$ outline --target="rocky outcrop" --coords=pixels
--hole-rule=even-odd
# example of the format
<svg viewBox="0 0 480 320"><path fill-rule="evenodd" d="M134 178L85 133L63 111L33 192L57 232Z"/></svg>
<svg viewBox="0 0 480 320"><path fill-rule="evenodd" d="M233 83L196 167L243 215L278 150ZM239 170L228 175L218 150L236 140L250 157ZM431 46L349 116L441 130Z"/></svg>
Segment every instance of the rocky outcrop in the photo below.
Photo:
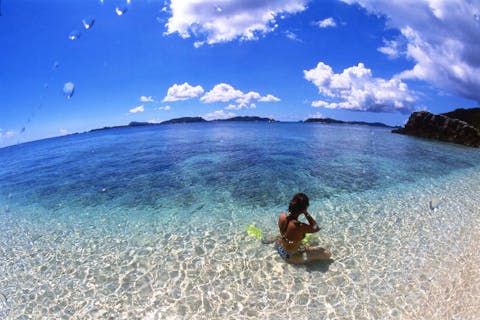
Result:
<svg viewBox="0 0 480 320"><path fill-rule="evenodd" d="M425 138L434 139L442 141L455 143L473 147L480 147L480 130L465 122L460 120L451 118L444 115L436 115L423 111L421 112L413 112L404 128L393 130L392 132Z"/></svg>
<svg viewBox="0 0 480 320"><path fill-rule="evenodd" d="M465 109L461 108L447 113L442 114L445 116L456 119L464 121L480 130L480 108L475 108Z"/></svg>

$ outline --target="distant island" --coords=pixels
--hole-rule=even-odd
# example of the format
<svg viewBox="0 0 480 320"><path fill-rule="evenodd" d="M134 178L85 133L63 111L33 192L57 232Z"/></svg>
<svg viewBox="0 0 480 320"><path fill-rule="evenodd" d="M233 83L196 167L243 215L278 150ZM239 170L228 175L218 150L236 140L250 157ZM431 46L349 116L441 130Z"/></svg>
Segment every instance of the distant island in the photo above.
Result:
<svg viewBox="0 0 480 320"><path fill-rule="evenodd" d="M212 121L227 121L254 122L277 122L277 121L271 118L267 118L255 116L237 116L235 117L230 118L226 119L222 119L214 120Z"/></svg>
<svg viewBox="0 0 480 320"><path fill-rule="evenodd" d="M184 117L176 118L157 123L145 122L131 122L127 125L113 126L94 129L90 130L89 132L132 127L155 126L171 124L197 123L216 122L261 122L266 123L281 122L272 118L253 116L236 116L231 118L223 119L206 120L201 117ZM376 122L373 123L360 121L344 121L328 118L309 118L306 120L301 122L309 123L310 122L333 124L358 125L392 128L401 128L399 127L393 127L382 123Z"/></svg>
<svg viewBox="0 0 480 320"><path fill-rule="evenodd" d="M383 123L377 122L369 123L371 122L355 121L344 121L328 118L309 118L303 122L309 123L307 122L314 122L330 124L338 124L357 125L361 125L378 127L393 128L397 128L399 127L389 126Z"/></svg>
<svg viewBox="0 0 480 320"><path fill-rule="evenodd" d="M473 108L471 109L457 109L451 112L436 115L425 111L416 112L412 113L405 127L391 131L391 132L424 138L460 144L473 147L480 147L480 108Z"/></svg>
<svg viewBox="0 0 480 320"><path fill-rule="evenodd" d="M142 122L131 122L127 125L113 126L105 126L107 127L93 129L87 132L92 132L99 131L124 128L132 127L151 126L157 125L156 123Z"/></svg>
<svg viewBox="0 0 480 320"><path fill-rule="evenodd" d="M267 123L278 122L271 118L267 118L255 116L237 116L232 118L224 119L217 119L208 121L201 117L184 117L176 118L164 121L159 123L143 122L131 122L127 125L114 126L108 127L110 126L90 130L89 132L101 131L106 130L124 128L132 127L153 126L163 125L170 124L193 123L212 122L269 122Z"/></svg>
<svg viewBox="0 0 480 320"><path fill-rule="evenodd" d="M201 117L180 117L182 118L169 119L171 120L164 121L158 124L169 124L188 123L207 122L207 120L206 120Z"/></svg>

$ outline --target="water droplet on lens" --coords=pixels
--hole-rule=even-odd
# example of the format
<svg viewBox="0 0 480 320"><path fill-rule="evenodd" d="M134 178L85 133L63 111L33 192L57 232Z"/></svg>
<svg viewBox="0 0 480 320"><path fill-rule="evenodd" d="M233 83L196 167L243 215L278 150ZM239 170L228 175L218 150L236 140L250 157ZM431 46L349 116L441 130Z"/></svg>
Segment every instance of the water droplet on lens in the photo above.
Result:
<svg viewBox="0 0 480 320"><path fill-rule="evenodd" d="M474 14L474 19L476 22L480 22L480 15L478 14Z"/></svg>
<svg viewBox="0 0 480 320"><path fill-rule="evenodd" d="M127 7L125 6L119 6L121 7L117 7L116 6L115 11L118 16L120 16L124 15L127 10Z"/></svg>
<svg viewBox="0 0 480 320"><path fill-rule="evenodd" d="M89 29L94 25L95 21L94 17L89 16L89 17L84 18L82 21L84 27L87 31Z"/></svg>
<svg viewBox="0 0 480 320"><path fill-rule="evenodd" d="M22 126L21 133L24 133L26 129L27 128L23 127Z"/></svg>
<svg viewBox="0 0 480 320"><path fill-rule="evenodd" d="M80 38L81 37L81 33L77 30L73 30L69 35L68 38L71 40L76 40Z"/></svg>
<svg viewBox="0 0 480 320"><path fill-rule="evenodd" d="M60 65L58 61L56 61L53 63L53 67L52 67L55 72L59 67Z"/></svg>
<svg viewBox="0 0 480 320"><path fill-rule="evenodd" d="M75 89L74 84L72 82L68 82L64 84L64 89L63 87L64 94L67 99L69 99L73 96Z"/></svg>

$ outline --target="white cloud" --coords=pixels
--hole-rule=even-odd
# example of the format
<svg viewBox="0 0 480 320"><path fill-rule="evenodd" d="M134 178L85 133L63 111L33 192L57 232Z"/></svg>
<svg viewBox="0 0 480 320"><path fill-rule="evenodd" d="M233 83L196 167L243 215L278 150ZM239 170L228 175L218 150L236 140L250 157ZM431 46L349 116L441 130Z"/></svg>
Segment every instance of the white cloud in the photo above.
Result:
<svg viewBox="0 0 480 320"><path fill-rule="evenodd" d="M157 110L165 110L166 111L171 110L171 107L168 105L164 107L159 107L155 109Z"/></svg>
<svg viewBox="0 0 480 320"><path fill-rule="evenodd" d="M142 105L140 105L136 107L129 110L130 113L133 113L144 112L144 106Z"/></svg>
<svg viewBox="0 0 480 320"><path fill-rule="evenodd" d="M476 1L453 0L447 1L432 0L416 1L362 0L341 0L350 4L357 3L371 12L387 17L388 27L395 28L401 31L401 37L405 44L401 54L415 62L415 67L400 74L402 78L423 80L433 84L441 89L449 91L480 102L480 47L479 43L480 35L480 2ZM380 50L390 56L395 52L392 47L387 45Z"/></svg>
<svg viewBox="0 0 480 320"><path fill-rule="evenodd" d="M141 102L154 102L154 100L152 96L141 96L140 99Z"/></svg>
<svg viewBox="0 0 480 320"><path fill-rule="evenodd" d="M70 132L66 129L60 129L59 132L60 135L66 135Z"/></svg>
<svg viewBox="0 0 480 320"><path fill-rule="evenodd" d="M401 43L400 45L399 41L393 40L384 40L384 46L377 49L381 52L388 56L389 58L394 59L399 57L402 53L400 47L401 49Z"/></svg>
<svg viewBox="0 0 480 320"><path fill-rule="evenodd" d="M308 70L304 70L305 79L315 84L324 99L312 102L312 107L321 107L333 109L347 109L360 111L381 112L397 112L408 113L414 110L416 98L413 93L409 91L407 84L396 78L388 80L373 77L370 69L366 68L363 63L344 69L342 73L335 74L331 67L320 61L315 69Z"/></svg>
<svg viewBox="0 0 480 320"><path fill-rule="evenodd" d="M196 38L202 38L202 41L197 41L195 46L198 47L204 43L212 44L231 41L238 38L242 40L250 40L257 39L259 35L263 35L274 30L278 26L276 23L276 18L289 14L294 14L302 11L306 9L307 0L265 0L261 1L255 0L231 0L227 1L207 0L171 0L170 5L171 16L166 25L167 29L166 34L178 33L183 38L188 38L193 35Z"/></svg>
<svg viewBox="0 0 480 320"><path fill-rule="evenodd" d="M327 108L329 107L329 103L321 100L316 100L318 101L314 101L310 104L314 107L322 107Z"/></svg>
<svg viewBox="0 0 480 320"><path fill-rule="evenodd" d="M185 100L197 97L204 93L204 89L200 86L191 86L186 82L181 85L175 84L168 89L166 97L163 100L163 102Z"/></svg>
<svg viewBox="0 0 480 320"><path fill-rule="evenodd" d="M206 93L200 100L205 103L220 102L227 102L241 97L244 95L242 91L234 89L231 85L225 83L221 83L216 85L213 89Z"/></svg>
<svg viewBox="0 0 480 320"><path fill-rule="evenodd" d="M231 112L226 112L223 110L218 110L211 113L206 114L204 117L206 120L225 119L230 118L236 116L236 114Z"/></svg>
<svg viewBox="0 0 480 320"><path fill-rule="evenodd" d="M267 96L262 97L257 101L264 102L279 102L280 100L280 99L270 94L267 94Z"/></svg>
<svg viewBox="0 0 480 320"><path fill-rule="evenodd" d="M336 21L331 17L330 17L323 20L315 22L314 24L319 27L322 28L336 27L337 25Z"/></svg>
<svg viewBox="0 0 480 320"><path fill-rule="evenodd" d="M260 94L256 92L252 91L248 92L249 93L244 94L236 100L237 103L244 104L248 104L250 101L255 100L259 100L262 98Z"/></svg>
<svg viewBox="0 0 480 320"><path fill-rule="evenodd" d="M224 109L231 110L236 110L256 108L256 104L252 101L267 102L276 102L280 101L280 99L270 94L263 96L259 93L254 91L249 91L248 93L244 93L241 91L236 89L230 85L225 83L221 83L216 85L213 89L206 93L200 100L205 103L222 102L235 102L235 104L231 103Z"/></svg>
<svg viewBox="0 0 480 320"><path fill-rule="evenodd" d="M243 109L238 106L234 104L230 104L226 107L224 108L227 110L238 110Z"/></svg>
<svg viewBox="0 0 480 320"><path fill-rule="evenodd" d="M256 104L252 103L248 104L249 103L241 103L239 104L230 104L226 107L224 108L227 110L237 110L248 109L252 109L256 108Z"/></svg>

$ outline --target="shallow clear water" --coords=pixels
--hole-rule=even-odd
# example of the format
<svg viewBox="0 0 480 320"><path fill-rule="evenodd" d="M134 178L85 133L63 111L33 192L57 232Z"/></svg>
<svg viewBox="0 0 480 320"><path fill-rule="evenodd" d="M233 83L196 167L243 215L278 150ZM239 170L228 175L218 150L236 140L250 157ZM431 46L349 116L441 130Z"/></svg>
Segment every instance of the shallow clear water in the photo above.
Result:
<svg viewBox="0 0 480 320"><path fill-rule="evenodd" d="M71 318L171 318L334 319L474 318L480 314L480 284L477 270L480 223L480 152L476 149L395 135L382 128L291 123L204 123L109 130L46 140L0 149L0 318ZM334 262L297 267L285 264L271 246L262 244L244 231L249 224L255 224L266 234L275 235L277 215L285 210L292 194L305 191L311 198L310 210L322 226L318 243L333 252Z"/></svg>

